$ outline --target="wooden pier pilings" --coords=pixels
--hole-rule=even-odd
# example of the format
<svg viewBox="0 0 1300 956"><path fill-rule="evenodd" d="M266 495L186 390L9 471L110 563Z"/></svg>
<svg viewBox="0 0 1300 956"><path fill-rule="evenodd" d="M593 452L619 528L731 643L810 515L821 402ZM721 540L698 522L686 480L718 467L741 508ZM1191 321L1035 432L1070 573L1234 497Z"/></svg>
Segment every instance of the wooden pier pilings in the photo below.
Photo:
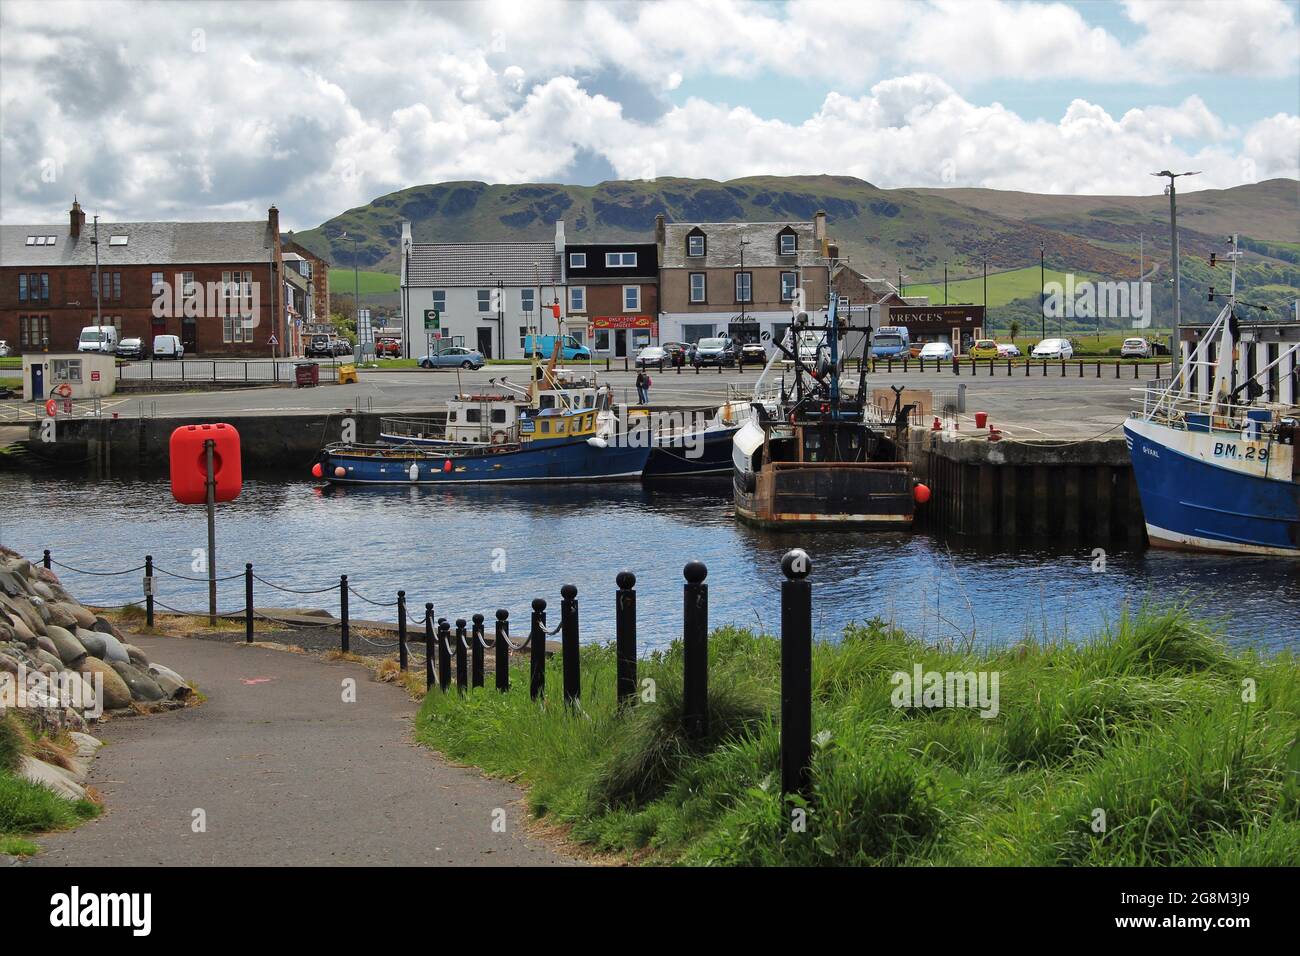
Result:
<svg viewBox="0 0 1300 956"><path fill-rule="evenodd" d="M986 432L964 435L913 428L908 449L916 478L931 489L931 500L916 510L917 528L997 542L1066 541L1098 547L1121 545L1140 547L1146 542L1141 506L1123 436L1068 443L1047 441L989 441Z"/></svg>

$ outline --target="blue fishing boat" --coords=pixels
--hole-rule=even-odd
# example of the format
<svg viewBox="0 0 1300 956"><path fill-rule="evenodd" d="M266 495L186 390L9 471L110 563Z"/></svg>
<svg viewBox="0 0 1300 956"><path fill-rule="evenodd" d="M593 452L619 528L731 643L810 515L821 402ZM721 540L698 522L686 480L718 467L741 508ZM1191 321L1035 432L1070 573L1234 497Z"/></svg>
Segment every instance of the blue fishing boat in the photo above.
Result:
<svg viewBox="0 0 1300 956"><path fill-rule="evenodd" d="M1124 429L1150 541L1156 547L1290 557L1300 556L1300 457L1296 457L1300 407L1259 401L1265 390L1259 383L1290 355L1293 366L1299 345L1291 347L1251 376L1235 374L1234 358L1240 328L1235 314L1237 246L1235 235L1228 256L1232 261L1232 284L1222 311L1173 379L1154 383L1144 390L1143 409L1127 419Z"/></svg>

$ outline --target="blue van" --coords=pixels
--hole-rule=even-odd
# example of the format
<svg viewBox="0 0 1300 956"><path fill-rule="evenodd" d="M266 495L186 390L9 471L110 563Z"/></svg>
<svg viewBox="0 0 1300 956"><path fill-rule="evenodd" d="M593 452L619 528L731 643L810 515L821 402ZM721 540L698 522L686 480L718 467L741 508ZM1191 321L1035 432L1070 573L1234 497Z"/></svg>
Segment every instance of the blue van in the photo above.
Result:
<svg viewBox="0 0 1300 956"><path fill-rule="evenodd" d="M525 336L524 343L524 355L530 357L534 355L541 359L546 360L550 358L554 351L556 341L560 340L562 344L561 353L561 359L565 361L580 360L591 360L591 351L579 342L571 335L566 335L562 337L554 335L540 335L530 334Z"/></svg>
<svg viewBox="0 0 1300 956"><path fill-rule="evenodd" d="M906 358L910 353L910 341L909 332L906 327L885 327L877 328L871 339L870 356L874 358Z"/></svg>

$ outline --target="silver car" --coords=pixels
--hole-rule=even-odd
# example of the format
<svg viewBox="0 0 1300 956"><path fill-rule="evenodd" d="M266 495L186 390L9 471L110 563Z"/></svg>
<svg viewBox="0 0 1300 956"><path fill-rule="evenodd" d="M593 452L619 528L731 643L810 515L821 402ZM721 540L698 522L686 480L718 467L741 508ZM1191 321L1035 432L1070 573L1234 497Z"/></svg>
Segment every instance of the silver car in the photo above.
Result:
<svg viewBox="0 0 1300 956"><path fill-rule="evenodd" d="M1120 351L1120 357L1137 358L1149 358L1152 354L1152 349L1151 344L1144 339L1140 338L1128 338L1123 341Z"/></svg>
<svg viewBox="0 0 1300 956"><path fill-rule="evenodd" d="M480 352L463 347L455 346L421 357L418 362L419 367L428 369L458 367L465 369L481 369L485 364L484 356Z"/></svg>

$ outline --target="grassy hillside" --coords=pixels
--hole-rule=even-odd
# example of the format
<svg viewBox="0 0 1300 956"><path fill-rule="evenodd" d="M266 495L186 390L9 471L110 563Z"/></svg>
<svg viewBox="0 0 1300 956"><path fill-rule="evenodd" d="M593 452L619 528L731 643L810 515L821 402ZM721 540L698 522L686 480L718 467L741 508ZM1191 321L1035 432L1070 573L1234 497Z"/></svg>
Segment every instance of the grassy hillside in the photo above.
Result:
<svg viewBox="0 0 1300 956"><path fill-rule="evenodd" d="M329 291L333 294L353 294L358 284L361 296L398 292L399 288L399 276L393 273L370 271L360 271L354 275L353 269L346 267L334 267L329 270Z"/></svg>
<svg viewBox="0 0 1300 956"><path fill-rule="evenodd" d="M1015 300L1025 298L1036 298L1040 295L1042 278L1038 265L1004 272L992 273L988 276L988 306L992 308L1005 305ZM951 304L982 304L984 300L984 283L982 276L960 280L950 279L947 285L947 302ZM908 296L929 296L931 304L939 305L945 302L944 283L940 281L936 283L913 284L907 283L903 291ZM1045 271L1045 281L1065 283L1066 274L1057 270L1050 269Z"/></svg>

